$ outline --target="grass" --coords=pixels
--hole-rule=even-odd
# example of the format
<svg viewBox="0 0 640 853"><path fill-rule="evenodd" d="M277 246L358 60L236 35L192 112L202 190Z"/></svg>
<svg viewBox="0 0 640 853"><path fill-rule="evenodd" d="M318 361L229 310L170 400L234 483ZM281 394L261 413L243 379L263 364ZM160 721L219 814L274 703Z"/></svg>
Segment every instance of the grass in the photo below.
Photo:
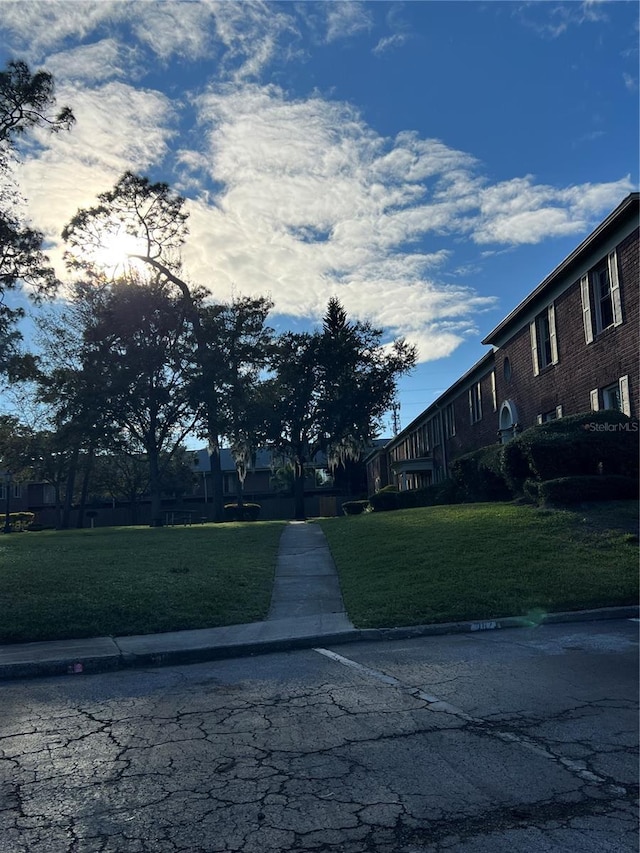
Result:
<svg viewBox="0 0 640 853"><path fill-rule="evenodd" d="M432 507L320 520L338 569L346 607L356 627L397 626L459 620L484 620L507 616L638 603L638 502L628 501L584 506L577 511L548 510L502 503Z"/></svg>
<svg viewBox="0 0 640 853"><path fill-rule="evenodd" d="M0 643L113 635L139 634L226 625L262 620L266 615L270 602L278 545L284 522L259 522L156 529L139 527L12 534L0 537Z"/></svg>

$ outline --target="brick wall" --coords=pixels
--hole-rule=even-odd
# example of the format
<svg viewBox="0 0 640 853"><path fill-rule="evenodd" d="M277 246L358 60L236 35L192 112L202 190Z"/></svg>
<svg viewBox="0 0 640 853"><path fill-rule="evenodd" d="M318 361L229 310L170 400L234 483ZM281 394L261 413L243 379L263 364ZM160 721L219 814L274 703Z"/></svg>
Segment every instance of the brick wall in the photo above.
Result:
<svg viewBox="0 0 640 853"><path fill-rule="evenodd" d="M487 367L486 372L479 378L481 391L482 409L482 418L474 423L471 422L469 404L468 388L464 388L453 400L455 415L456 434L447 440L447 454L449 463L458 456L463 454L494 443L498 440L497 432L498 428L498 413L494 410L491 379L494 364L490 363Z"/></svg>
<svg viewBox="0 0 640 853"><path fill-rule="evenodd" d="M495 352L496 380L499 401L513 400L517 407L519 424L525 428L536 423L536 417L561 405L563 416L590 411L590 390L613 384L622 376L629 376L631 414L637 416L639 412L638 329L638 233L637 229L617 247L623 322L620 326L607 328L588 345L585 340L579 279L575 280L555 301L555 316L558 352L558 363L542 369L538 376L534 375L529 326L525 326ZM511 380L505 379L505 361L508 357L511 367Z"/></svg>

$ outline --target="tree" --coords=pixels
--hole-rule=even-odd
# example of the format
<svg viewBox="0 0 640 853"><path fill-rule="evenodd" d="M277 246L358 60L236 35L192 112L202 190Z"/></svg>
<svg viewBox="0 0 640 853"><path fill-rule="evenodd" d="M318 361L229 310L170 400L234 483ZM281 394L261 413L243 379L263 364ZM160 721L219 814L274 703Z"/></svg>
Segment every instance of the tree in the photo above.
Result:
<svg viewBox="0 0 640 853"><path fill-rule="evenodd" d="M83 292L86 286L78 283L74 298L68 301L61 311L59 306L39 316L36 321L39 331L38 342L40 350L35 377L38 400L44 406L47 426L58 437L64 451L63 457L68 460L64 493L64 503L59 520L59 526L65 529L69 526L72 504L77 497L76 478L82 476L79 499L78 527L83 526L84 510L96 451L110 447L108 427L104 415L101 372L92 371L90 361L84 357L84 331L92 321L91 299L84 299Z"/></svg>
<svg viewBox="0 0 640 853"><path fill-rule="evenodd" d="M294 466L295 518L305 518L304 501L305 469L320 452L326 453L330 468L358 458L362 450L379 432L383 415L388 411L396 395L398 378L412 369L416 361L416 350L401 337L385 347L382 343L383 332L367 323L350 322L338 299L329 300L321 331L310 333L286 333L281 336L271 364L274 374L268 385L271 402L270 434L273 445L290 459Z"/></svg>
<svg viewBox="0 0 640 853"><path fill-rule="evenodd" d="M35 127L47 127L53 132L69 129L75 120L71 111L67 106L55 113L55 90L53 77L45 71L31 72L25 63L11 60L0 74L0 200L0 365L12 377L19 378L30 365L22 356L18 347L22 337L15 326L24 313L21 309L9 307L2 298L7 291L17 289L21 281L27 283L32 287L31 294L35 299L54 293L58 283L47 257L42 251L43 235L21 221L19 209L19 194L10 182L11 162L15 157L18 140Z"/></svg>
<svg viewBox="0 0 640 853"><path fill-rule="evenodd" d="M201 334L208 343L207 350L215 360L209 379L215 382L218 401L219 431L228 442L238 476L237 503L242 504L244 482L258 447L266 439L265 420L261 407L260 389L263 371L267 365L273 342L274 331L265 324L273 303L264 297L237 297L229 305L203 306L201 313ZM200 401L201 385L197 381L194 391L196 401ZM203 403L209 390L205 385Z"/></svg>
<svg viewBox="0 0 640 853"><path fill-rule="evenodd" d="M11 533L11 488L13 481L22 479L30 470L33 460L33 432L12 415L0 415L0 471L4 475L6 491L3 533Z"/></svg>
<svg viewBox="0 0 640 853"><path fill-rule="evenodd" d="M267 298L238 298L228 305L217 304L207 299L204 292L188 284L180 275L180 249L187 235L187 214L184 209L185 199L171 191L167 184L152 182L127 171L111 190L100 195L96 206L79 211L62 232L69 246L67 261L72 268L79 268L100 278L105 246L117 235L121 247L125 246L129 260L143 264L169 286L175 287L181 296L184 321L190 326L195 344L192 400L200 415L200 434L207 440L212 478L213 517L215 521L223 521L223 480L220 456L220 443L223 436L229 440L241 484L257 440L259 416L255 415L255 390L259 373L264 364L272 332L264 325L272 303Z"/></svg>
<svg viewBox="0 0 640 853"><path fill-rule="evenodd" d="M184 210L185 199L171 191L167 184L151 182L146 178L126 172L111 191L99 195L97 206L79 211L61 233L71 248L67 254L67 261L71 268L81 268L99 277L104 274L100 267L101 254L111 234L132 239L127 248L128 257L149 267L164 281L176 287L181 295L183 319L192 327L195 344L194 358L197 369L193 387L197 389L197 401L202 410L202 420L207 441L212 479L213 516L215 521L223 521L223 480L220 455L221 417L218 391L220 363L217 353L211 345L210 329L203 327L201 310L204 303L204 294L191 286L178 275L180 268L179 252L187 233L187 214ZM206 313L216 313L209 306Z"/></svg>
<svg viewBox="0 0 640 853"><path fill-rule="evenodd" d="M182 301L169 294L160 282L117 281L98 290L91 287L81 288L78 294L88 302L87 323L84 334L83 362L91 377L96 377L100 388L102 415L109 432L110 445L134 453L145 453L148 460L152 526L161 526L162 458L172 458L193 426L198 413L193 412L189 392L193 343L182 314Z"/></svg>

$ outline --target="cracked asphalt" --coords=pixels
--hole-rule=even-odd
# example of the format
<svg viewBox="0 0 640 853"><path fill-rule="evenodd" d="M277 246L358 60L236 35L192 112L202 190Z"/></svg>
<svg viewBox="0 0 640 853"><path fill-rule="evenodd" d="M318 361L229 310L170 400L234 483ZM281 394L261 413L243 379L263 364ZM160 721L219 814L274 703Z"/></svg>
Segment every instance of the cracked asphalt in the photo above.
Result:
<svg viewBox="0 0 640 853"><path fill-rule="evenodd" d="M170 853L326 851L345 853L548 853L630 853L638 850L638 624L630 620L557 625L390 642L359 643L178 667L10 682L0 685L0 853Z"/></svg>

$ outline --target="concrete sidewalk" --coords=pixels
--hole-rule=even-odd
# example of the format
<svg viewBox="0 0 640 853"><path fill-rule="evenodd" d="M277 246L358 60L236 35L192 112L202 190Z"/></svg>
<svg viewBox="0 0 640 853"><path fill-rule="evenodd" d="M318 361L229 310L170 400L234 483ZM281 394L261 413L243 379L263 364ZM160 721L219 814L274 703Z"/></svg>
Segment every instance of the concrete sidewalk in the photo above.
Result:
<svg viewBox="0 0 640 853"><path fill-rule="evenodd" d="M266 621L224 627L124 637L104 637L0 646L0 680L55 675L101 672L131 667L176 665L301 648L358 641L385 640L531 626L529 621L521 617L504 618L493 621L446 623L397 628L355 629L349 619L344 607L336 569L321 527L303 522L291 522L285 529L281 538L270 609ZM621 607L569 613L547 614L543 622L587 621L613 618L637 618L640 607Z"/></svg>

